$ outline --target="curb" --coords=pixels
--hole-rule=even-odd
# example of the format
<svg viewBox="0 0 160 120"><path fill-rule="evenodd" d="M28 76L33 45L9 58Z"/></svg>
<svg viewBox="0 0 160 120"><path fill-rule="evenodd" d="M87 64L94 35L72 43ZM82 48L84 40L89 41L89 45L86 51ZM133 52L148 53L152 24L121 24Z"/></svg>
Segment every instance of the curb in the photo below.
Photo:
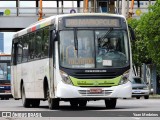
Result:
<svg viewBox="0 0 160 120"><path fill-rule="evenodd" d="M149 99L160 99L160 95L151 95L150 94Z"/></svg>

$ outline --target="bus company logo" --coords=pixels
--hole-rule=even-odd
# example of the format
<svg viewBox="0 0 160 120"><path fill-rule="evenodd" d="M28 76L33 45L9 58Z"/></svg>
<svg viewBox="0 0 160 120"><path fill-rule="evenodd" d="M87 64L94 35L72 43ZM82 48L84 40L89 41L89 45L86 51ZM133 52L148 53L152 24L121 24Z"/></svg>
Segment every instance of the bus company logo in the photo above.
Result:
<svg viewBox="0 0 160 120"><path fill-rule="evenodd" d="M96 81L94 83L92 83L96 86L100 84Z"/></svg>
<svg viewBox="0 0 160 120"><path fill-rule="evenodd" d="M12 117L11 114L11 112L2 112L2 117Z"/></svg>

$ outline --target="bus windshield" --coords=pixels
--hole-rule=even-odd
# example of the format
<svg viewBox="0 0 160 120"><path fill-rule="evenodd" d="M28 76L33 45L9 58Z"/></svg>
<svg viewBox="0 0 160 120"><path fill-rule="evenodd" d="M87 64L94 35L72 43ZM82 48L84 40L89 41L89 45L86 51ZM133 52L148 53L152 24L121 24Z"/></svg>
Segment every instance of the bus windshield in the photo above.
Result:
<svg viewBox="0 0 160 120"><path fill-rule="evenodd" d="M87 30L78 30L80 29L75 30L71 29L73 30L64 30L60 31L60 63L62 67L69 68L79 68L83 69L90 68L97 68L102 69L100 68L117 67L124 67L128 65L129 63L129 49L127 33L125 30L119 29L107 29ZM75 47L76 43L78 43L78 47L76 50Z"/></svg>
<svg viewBox="0 0 160 120"><path fill-rule="evenodd" d="M0 63L0 80L10 80L10 66L7 65L7 63Z"/></svg>

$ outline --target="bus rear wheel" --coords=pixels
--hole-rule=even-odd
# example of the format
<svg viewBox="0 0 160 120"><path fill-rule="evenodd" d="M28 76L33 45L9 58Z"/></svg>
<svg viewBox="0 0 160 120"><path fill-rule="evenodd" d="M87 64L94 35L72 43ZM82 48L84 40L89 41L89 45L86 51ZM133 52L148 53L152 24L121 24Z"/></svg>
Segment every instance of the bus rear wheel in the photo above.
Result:
<svg viewBox="0 0 160 120"><path fill-rule="evenodd" d="M24 86L22 84L22 89L21 93L22 99L22 103L24 107L30 107L31 101L31 99L27 99L25 93Z"/></svg>
<svg viewBox="0 0 160 120"><path fill-rule="evenodd" d="M32 107L39 107L40 103L40 100L38 99L32 99L31 102Z"/></svg>
<svg viewBox="0 0 160 120"><path fill-rule="evenodd" d="M111 98L113 99L105 99L105 105L107 109L114 109L116 107L117 99L115 98Z"/></svg>

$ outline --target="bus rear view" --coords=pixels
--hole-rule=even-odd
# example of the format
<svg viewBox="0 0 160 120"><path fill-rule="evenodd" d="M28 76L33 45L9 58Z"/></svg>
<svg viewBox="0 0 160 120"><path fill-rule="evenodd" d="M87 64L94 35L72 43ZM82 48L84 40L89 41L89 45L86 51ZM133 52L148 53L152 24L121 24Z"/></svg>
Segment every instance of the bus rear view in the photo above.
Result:
<svg viewBox="0 0 160 120"><path fill-rule="evenodd" d="M10 99L8 98L12 97L11 93L11 89L10 74L11 74L10 71L10 64L11 56L7 54L0 54L0 97L2 100L5 99Z"/></svg>

